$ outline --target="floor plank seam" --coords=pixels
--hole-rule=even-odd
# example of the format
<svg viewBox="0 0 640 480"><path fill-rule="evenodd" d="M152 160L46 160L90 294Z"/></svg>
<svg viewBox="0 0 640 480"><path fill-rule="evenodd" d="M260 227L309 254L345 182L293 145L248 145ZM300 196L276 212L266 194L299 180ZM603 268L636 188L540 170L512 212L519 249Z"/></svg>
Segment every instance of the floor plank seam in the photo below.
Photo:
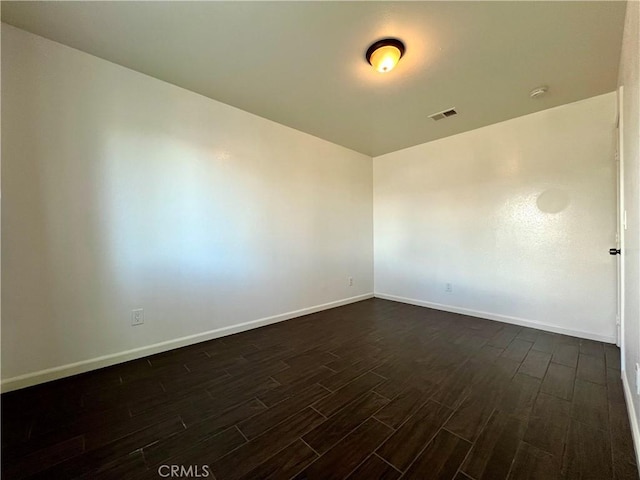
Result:
<svg viewBox="0 0 640 480"><path fill-rule="evenodd" d="M475 442L467 439L458 434L455 433L443 426L441 429L468 443L470 443L473 447L473 445Z"/></svg>
<svg viewBox="0 0 640 480"><path fill-rule="evenodd" d="M236 428L236 429L244 439L246 443L245 444L249 442L250 441L242 431L237 424L233 426Z"/></svg>
<svg viewBox="0 0 640 480"><path fill-rule="evenodd" d="M377 453L377 449L375 449L371 455L371 456L375 456L378 458L393 469L402 475L403 472L386 460L381 456ZM383 444L384 444L384 440L379 447L378 448ZM387 440L386 438L385 441ZM375 479L370 479L373 480Z"/></svg>
<svg viewBox="0 0 640 480"><path fill-rule="evenodd" d="M514 463L515 465L515 460L517 453L521 446L522 442L521 440L516 451L514 454L513 458L511 461L509 468L505 477L506 480L510 480L511 478L511 473L513 469Z"/></svg>
<svg viewBox="0 0 640 480"><path fill-rule="evenodd" d="M377 421L381 423L389 428L393 431L395 432L397 429L394 428L382 420L376 417L375 414L372 417Z"/></svg>
<svg viewBox="0 0 640 480"><path fill-rule="evenodd" d="M269 407L256 396L253 396L255 397L251 397L254 399L265 408L266 411Z"/></svg>
<svg viewBox="0 0 640 480"><path fill-rule="evenodd" d="M328 417L316 409L313 405L309 405L310 410L311 409L320 415L326 420L329 418L330 417Z"/></svg>
<svg viewBox="0 0 640 480"><path fill-rule="evenodd" d="M404 471L405 474L420 456L437 435L444 427L443 427L451 418L455 414L455 410L454 410L447 406L436 402L440 405L451 410L450 414L445 418L441 425L429 439L425 443L422 447L414 457L409 463ZM402 427L400 426L397 428L399 429Z"/></svg>
<svg viewBox="0 0 640 480"><path fill-rule="evenodd" d="M348 478L362 465L374 454L372 453L368 455L349 472L344 478L346 479ZM387 436L378 446L378 447L388 438Z"/></svg>
<svg viewBox="0 0 640 480"><path fill-rule="evenodd" d="M299 440L303 442L309 449L315 453L317 457L318 457L322 456L301 437L299 437Z"/></svg>

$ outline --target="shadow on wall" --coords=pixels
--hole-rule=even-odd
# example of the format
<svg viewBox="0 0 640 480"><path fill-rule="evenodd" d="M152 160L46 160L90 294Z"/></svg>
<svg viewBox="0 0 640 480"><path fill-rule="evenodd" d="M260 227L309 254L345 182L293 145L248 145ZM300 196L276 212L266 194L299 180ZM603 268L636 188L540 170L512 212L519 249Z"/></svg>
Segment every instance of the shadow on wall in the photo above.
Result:
<svg viewBox="0 0 640 480"><path fill-rule="evenodd" d="M559 213L566 209L569 205L570 201L569 195L566 191L559 189L552 188L546 190L539 195L536 202L538 208L541 212L554 214Z"/></svg>
<svg viewBox="0 0 640 480"><path fill-rule="evenodd" d="M261 189L255 185L256 179L239 171L237 163L228 152L208 152L175 138L150 134L136 134L120 133L109 137L102 161L103 195L105 230L108 235L109 265L113 265L113 275L131 286L154 277L170 276L176 279L186 275L214 280L233 281L235 277L244 277L251 268L260 270L259 258L252 254L251 243L256 231L265 219L257 193Z"/></svg>

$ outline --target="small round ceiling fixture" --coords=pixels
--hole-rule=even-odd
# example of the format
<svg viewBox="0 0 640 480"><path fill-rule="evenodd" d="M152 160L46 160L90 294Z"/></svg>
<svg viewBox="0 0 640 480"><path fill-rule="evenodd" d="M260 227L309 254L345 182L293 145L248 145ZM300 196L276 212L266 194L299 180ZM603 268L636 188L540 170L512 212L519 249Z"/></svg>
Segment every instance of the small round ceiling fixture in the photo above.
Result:
<svg viewBox="0 0 640 480"><path fill-rule="evenodd" d="M534 99L538 98L542 96L548 91L548 87L546 86L541 86L536 88L535 88L529 93L530 97L530 98Z"/></svg>
<svg viewBox="0 0 640 480"><path fill-rule="evenodd" d="M373 43L368 49L366 53L366 59L379 73L386 73L393 69L405 52L405 46L400 40L392 38L386 38Z"/></svg>

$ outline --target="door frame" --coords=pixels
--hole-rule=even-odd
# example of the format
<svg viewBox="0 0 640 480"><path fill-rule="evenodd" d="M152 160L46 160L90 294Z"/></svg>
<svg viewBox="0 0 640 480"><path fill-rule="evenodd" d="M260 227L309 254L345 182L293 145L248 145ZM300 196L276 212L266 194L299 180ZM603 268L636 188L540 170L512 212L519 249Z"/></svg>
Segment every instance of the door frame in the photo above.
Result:
<svg viewBox="0 0 640 480"><path fill-rule="evenodd" d="M621 350L621 370L625 372L625 264L624 260L625 248L626 212L624 198L624 182L623 127L623 86L618 86L617 93L616 152L617 184L617 243L616 248L620 249L621 254L617 256L617 302L618 306L617 319L617 344Z"/></svg>

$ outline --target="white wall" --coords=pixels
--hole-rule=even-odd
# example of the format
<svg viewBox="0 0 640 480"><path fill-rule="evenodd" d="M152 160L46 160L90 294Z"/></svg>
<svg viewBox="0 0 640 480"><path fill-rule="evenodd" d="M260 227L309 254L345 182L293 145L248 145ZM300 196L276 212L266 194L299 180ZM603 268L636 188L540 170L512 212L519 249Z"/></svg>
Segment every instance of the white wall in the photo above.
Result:
<svg viewBox="0 0 640 480"><path fill-rule="evenodd" d="M374 235L375 291L377 296L611 342L615 342L616 287L615 258L608 255L608 249L615 244L615 137L616 93L610 93L374 158ZM453 292L445 292L445 283L452 283Z"/></svg>
<svg viewBox="0 0 640 480"><path fill-rule="evenodd" d="M2 314L2 377L5 390L235 331L232 326L266 318L266 323L372 293L372 173L371 158L17 29L2 24ZM145 325L131 327L130 309L145 308Z"/></svg>
<svg viewBox="0 0 640 480"><path fill-rule="evenodd" d="M625 314L624 341L625 368L623 379L634 439L636 446L636 454L640 449L640 433L638 427L640 408L640 397L636 394L635 364L640 361L640 203L640 3L631 0L627 5L619 78L619 84L623 87L622 108L623 112L622 119L623 146L621 154L624 165L624 206L627 213L627 229L625 233L625 246L622 257L625 267Z"/></svg>

